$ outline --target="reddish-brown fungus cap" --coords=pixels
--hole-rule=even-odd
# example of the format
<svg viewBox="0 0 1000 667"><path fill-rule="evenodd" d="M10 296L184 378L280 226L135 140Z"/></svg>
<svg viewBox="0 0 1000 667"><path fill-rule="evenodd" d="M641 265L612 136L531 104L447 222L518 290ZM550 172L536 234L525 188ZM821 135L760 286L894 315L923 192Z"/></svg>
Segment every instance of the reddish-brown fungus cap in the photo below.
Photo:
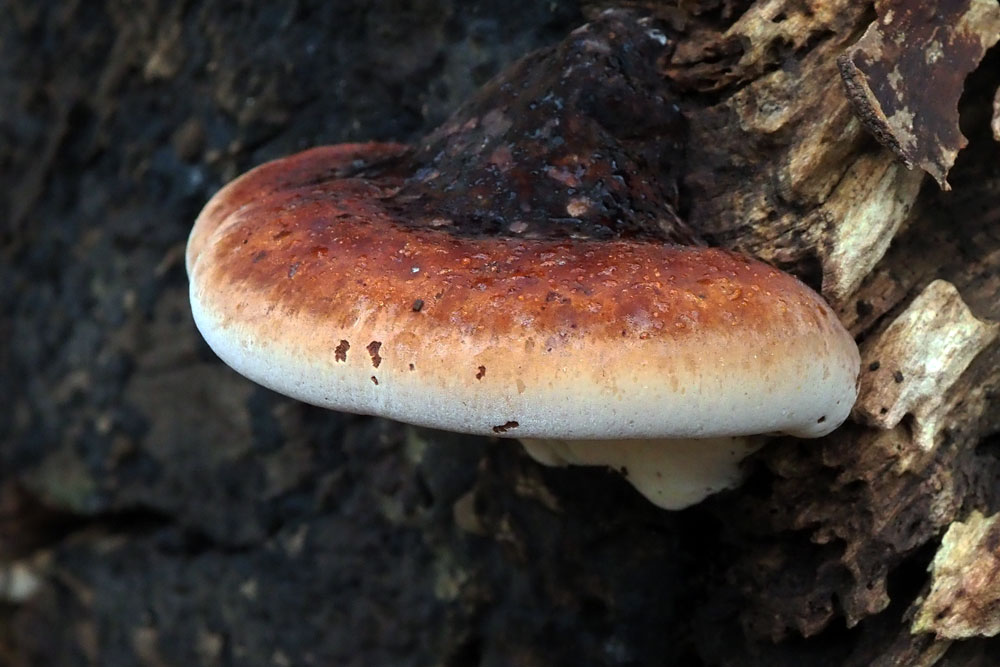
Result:
<svg viewBox="0 0 1000 667"><path fill-rule="evenodd" d="M593 439L704 437L776 432L815 437L833 429L847 416L855 397L859 358L854 342L822 299L796 279L759 262L722 250L673 244L697 238L676 215L676 156L683 154L684 122L655 63L670 46L662 31L645 19L614 12L575 32L561 46L527 58L495 81L413 151L396 144L353 144L319 148L263 165L227 185L205 206L190 237L187 259L195 321L212 348L235 369L261 384L313 404L458 431L532 438Z"/></svg>
<svg viewBox="0 0 1000 667"><path fill-rule="evenodd" d="M224 188L199 217L189 243L188 264L195 321L214 350L232 367L265 386L317 405L458 431L526 437L595 438L693 437L781 431L806 436L827 433L845 418L854 400L859 360L854 342L825 303L799 280L756 261L722 250L623 240L469 238L395 219L386 207L400 183L348 176L360 166L404 151L399 145L368 144L320 148L263 165Z"/></svg>

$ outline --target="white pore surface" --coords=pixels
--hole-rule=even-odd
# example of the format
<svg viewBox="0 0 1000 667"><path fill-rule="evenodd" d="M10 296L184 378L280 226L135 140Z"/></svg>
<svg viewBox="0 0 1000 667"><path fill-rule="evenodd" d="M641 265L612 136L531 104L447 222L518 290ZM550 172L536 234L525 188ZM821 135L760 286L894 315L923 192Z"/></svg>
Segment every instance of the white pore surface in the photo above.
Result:
<svg viewBox="0 0 1000 667"><path fill-rule="evenodd" d="M622 474L642 495L661 508L672 510L682 509L699 502L709 495L738 485L742 478L739 462L761 445L760 441L752 442L745 438L713 438L707 439L653 440L573 441L550 439L523 439L522 443L530 456L540 463L552 466L575 465L598 465L609 466Z"/></svg>

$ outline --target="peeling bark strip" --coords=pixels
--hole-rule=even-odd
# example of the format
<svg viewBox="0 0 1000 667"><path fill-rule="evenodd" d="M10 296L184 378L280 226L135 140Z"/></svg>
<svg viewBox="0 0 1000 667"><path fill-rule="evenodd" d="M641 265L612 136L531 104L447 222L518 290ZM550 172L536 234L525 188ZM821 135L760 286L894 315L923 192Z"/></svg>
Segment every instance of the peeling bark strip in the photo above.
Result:
<svg viewBox="0 0 1000 667"><path fill-rule="evenodd" d="M870 25L860 40L837 60L850 101L858 117L879 142L891 149L910 168L917 166L934 177L942 189L950 190L946 178L957 154L968 142L959 129L958 103L967 76L978 64L986 52L1000 37L1000 7L995 0L886 0L876 3L877 20Z"/></svg>
<svg viewBox="0 0 1000 667"><path fill-rule="evenodd" d="M979 511L974 511L965 522L954 522L947 531L931 566L932 578L931 588L915 617L912 629L914 633L934 632L939 638L962 639L978 636L992 637L1000 633L1000 523L997 514L985 518Z"/></svg>

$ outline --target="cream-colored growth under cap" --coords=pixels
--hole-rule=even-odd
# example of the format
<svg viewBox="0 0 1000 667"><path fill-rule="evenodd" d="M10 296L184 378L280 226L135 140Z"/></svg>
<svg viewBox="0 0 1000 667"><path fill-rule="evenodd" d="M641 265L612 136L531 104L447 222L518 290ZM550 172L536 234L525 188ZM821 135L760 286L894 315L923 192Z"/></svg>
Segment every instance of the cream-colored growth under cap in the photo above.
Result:
<svg viewBox="0 0 1000 667"><path fill-rule="evenodd" d="M191 301L196 324L214 351L238 372L272 389L315 405L461 432L523 438L596 439L698 438L778 432L804 437L823 436L845 420L856 397L859 356L854 341L822 299L798 280L759 262L724 250L675 246L647 240L532 239L464 234L403 219L393 202L400 178L354 176L360 165L400 155L405 149L397 145L367 144L320 148L265 164L224 187L203 210L190 236L187 255Z"/></svg>

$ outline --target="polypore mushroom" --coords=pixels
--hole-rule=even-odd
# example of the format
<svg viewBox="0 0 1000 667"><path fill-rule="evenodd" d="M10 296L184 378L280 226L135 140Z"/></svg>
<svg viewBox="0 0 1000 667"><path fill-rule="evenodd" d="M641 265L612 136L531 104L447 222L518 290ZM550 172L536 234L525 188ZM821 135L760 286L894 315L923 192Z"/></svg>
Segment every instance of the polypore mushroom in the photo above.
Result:
<svg viewBox="0 0 1000 667"><path fill-rule="evenodd" d="M823 300L797 279L752 259L723 250L672 243L698 240L674 213L676 159L683 148L683 120L654 64L669 42L651 22L617 11L578 31L556 49L531 56L491 84L415 150L396 144L350 144L318 148L262 165L232 182L212 198L195 223L186 254L196 324L216 354L240 373L274 390L316 405L460 432L521 439L533 457L547 464L578 463L612 465L660 507L680 508L738 481L738 461L751 447L746 435L779 432L807 438L823 435L844 421L855 399L859 359L855 343Z"/></svg>

